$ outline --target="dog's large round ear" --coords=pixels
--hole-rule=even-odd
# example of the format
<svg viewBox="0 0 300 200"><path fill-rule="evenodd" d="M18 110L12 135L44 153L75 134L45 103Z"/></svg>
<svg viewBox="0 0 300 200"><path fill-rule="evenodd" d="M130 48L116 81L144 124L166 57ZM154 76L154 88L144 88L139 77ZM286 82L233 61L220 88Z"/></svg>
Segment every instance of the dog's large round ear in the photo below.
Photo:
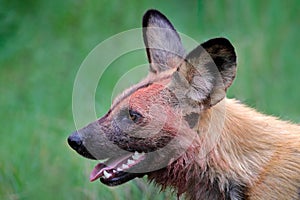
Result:
<svg viewBox="0 0 300 200"><path fill-rule="evenodd" d="M150 71L156 74L162 71L177 67L179 63L183 59L185 55L185 51L181 42L179 35L169 20L163 14L156 10L149 10L144 14L143 21L143 35L144 41L146 48L148 60L150 64Z"/></svg>
<svg viewBox="0 0 300 200"><path fill-rule="evenodd" d="M221 76L224 85L224 89L227 90L228 87L230 87L236 75L237 64L236 61L236 54L233 46L230 42L230 41L225 38L216 38L208 41L200 45L207 51L207 52L211 57Z"/></svg>
<svg viewBox="0 0 300 200"><path fill-rule="evenodd" d="M173 75L172 86L173 84L173 90L183 98L188 99L191 104L200 104L205 107L211 107L223 99L226 95L226 90L232 83L236 74L236 56L234 48L228 40L224 38L217 38L208 41L200 45L188 54L185 60Z"/></svg>

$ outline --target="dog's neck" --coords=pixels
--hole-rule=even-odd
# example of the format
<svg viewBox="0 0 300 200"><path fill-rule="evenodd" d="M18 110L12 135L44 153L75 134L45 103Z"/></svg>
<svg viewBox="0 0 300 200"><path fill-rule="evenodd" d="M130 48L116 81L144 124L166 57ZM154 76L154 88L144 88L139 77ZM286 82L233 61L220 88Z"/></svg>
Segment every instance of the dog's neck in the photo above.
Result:
<svg viewBox="0 0 300 200"><path fill-rule="evenodd" d="M273 117L263 115L252 109L245 106L234 100L224 99L224 100L203 114L200 118L198 129L198 137L181 157L162 170L149 174L148 178L161 185L164 190L168 185L176 190L178 195L185 193L188 199L223 199L243 196L246 192L246 187L255 184L260 174L261 169L271 160L278 155L276 144L277 146L281 142L280 134L286 134L283 127L290 126L293 131L300 133L300 127L287 122L281 121Z"/></svg>

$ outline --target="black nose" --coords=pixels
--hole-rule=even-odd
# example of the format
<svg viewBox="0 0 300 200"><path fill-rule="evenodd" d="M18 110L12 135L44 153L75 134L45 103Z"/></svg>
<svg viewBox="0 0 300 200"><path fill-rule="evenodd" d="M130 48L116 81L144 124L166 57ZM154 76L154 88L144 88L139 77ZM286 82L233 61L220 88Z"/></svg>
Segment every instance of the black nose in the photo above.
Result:
<svg viewBox="0 0 300 200"><path fill-rule="evenodd" d="M69 136L67 140L69 145L78 153L83 156L90 159L97 159L92 155L91 155L89 151L86 148L83 143L83 141L81 137L80 136L77 131L75 132L71 135Z"/></svg>
<svg viewBox="0 0 300 200"><path fill-rule="evenodd" d="M68 138L68 143L74 150L78 150L82 145L83 144L82 140L79 135L77 131L75 132L71 135Z"/></svg>

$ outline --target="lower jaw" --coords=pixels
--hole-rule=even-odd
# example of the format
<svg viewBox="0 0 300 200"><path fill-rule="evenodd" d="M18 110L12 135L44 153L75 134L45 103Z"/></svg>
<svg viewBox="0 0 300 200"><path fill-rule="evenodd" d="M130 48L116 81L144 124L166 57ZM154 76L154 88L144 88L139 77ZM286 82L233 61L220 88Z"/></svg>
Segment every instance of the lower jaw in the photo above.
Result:
<svg viewBox="0 0 300 200"><path fill-rule="evenodd" d="M115 177L107 179L103 178L100 178L101 183L105 184L106 185L111 187L113 186L117 186L125 183L135 178L140 178L144 176L146 174L140 174L130 173L124 172L122 175Z"/></svg>

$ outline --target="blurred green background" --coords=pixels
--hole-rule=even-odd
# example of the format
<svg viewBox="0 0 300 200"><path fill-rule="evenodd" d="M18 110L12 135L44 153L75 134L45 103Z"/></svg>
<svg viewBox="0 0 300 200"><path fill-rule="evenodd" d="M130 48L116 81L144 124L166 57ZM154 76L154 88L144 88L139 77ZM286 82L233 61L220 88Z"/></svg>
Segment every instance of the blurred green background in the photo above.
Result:
<svg viewBox="0 0 300 200"><path fill-rule="evenodd" d="M300 1L294 0L283 1L279 0L267 1L235 1L231 0L221 1L210 0L178 1L146 1L130 0L110 1L106 0L92 1L76 0L54 1L42 0L36 1L0 0L0 142L0 199L114 199L118 200L129 199L176 199L169 192L161 193L152 185L147 184L145 179L135 180L116 188L109 188L97 182L89 184L88 177L95 163L79 156L67 146L66 138L75 128L72 115L72 89L76 73L85 57L98 43L119 32L140 27L143 13L150 8L158 9L168 16L178 30L201 42L213 37L223 36L229 38L235 47L238 55L238 76L227 96L237 98L262 112L275 115L296 122L300 121L299 63L300 47ZM110 77L98 86L101 91L97 91L97 110L99 117L110 107L110 91L123 72L120 66L106 72L105 77ZM134 66L135 61L129 59L121 65ZM147 61L144 53L140 59Z"/></svg>

